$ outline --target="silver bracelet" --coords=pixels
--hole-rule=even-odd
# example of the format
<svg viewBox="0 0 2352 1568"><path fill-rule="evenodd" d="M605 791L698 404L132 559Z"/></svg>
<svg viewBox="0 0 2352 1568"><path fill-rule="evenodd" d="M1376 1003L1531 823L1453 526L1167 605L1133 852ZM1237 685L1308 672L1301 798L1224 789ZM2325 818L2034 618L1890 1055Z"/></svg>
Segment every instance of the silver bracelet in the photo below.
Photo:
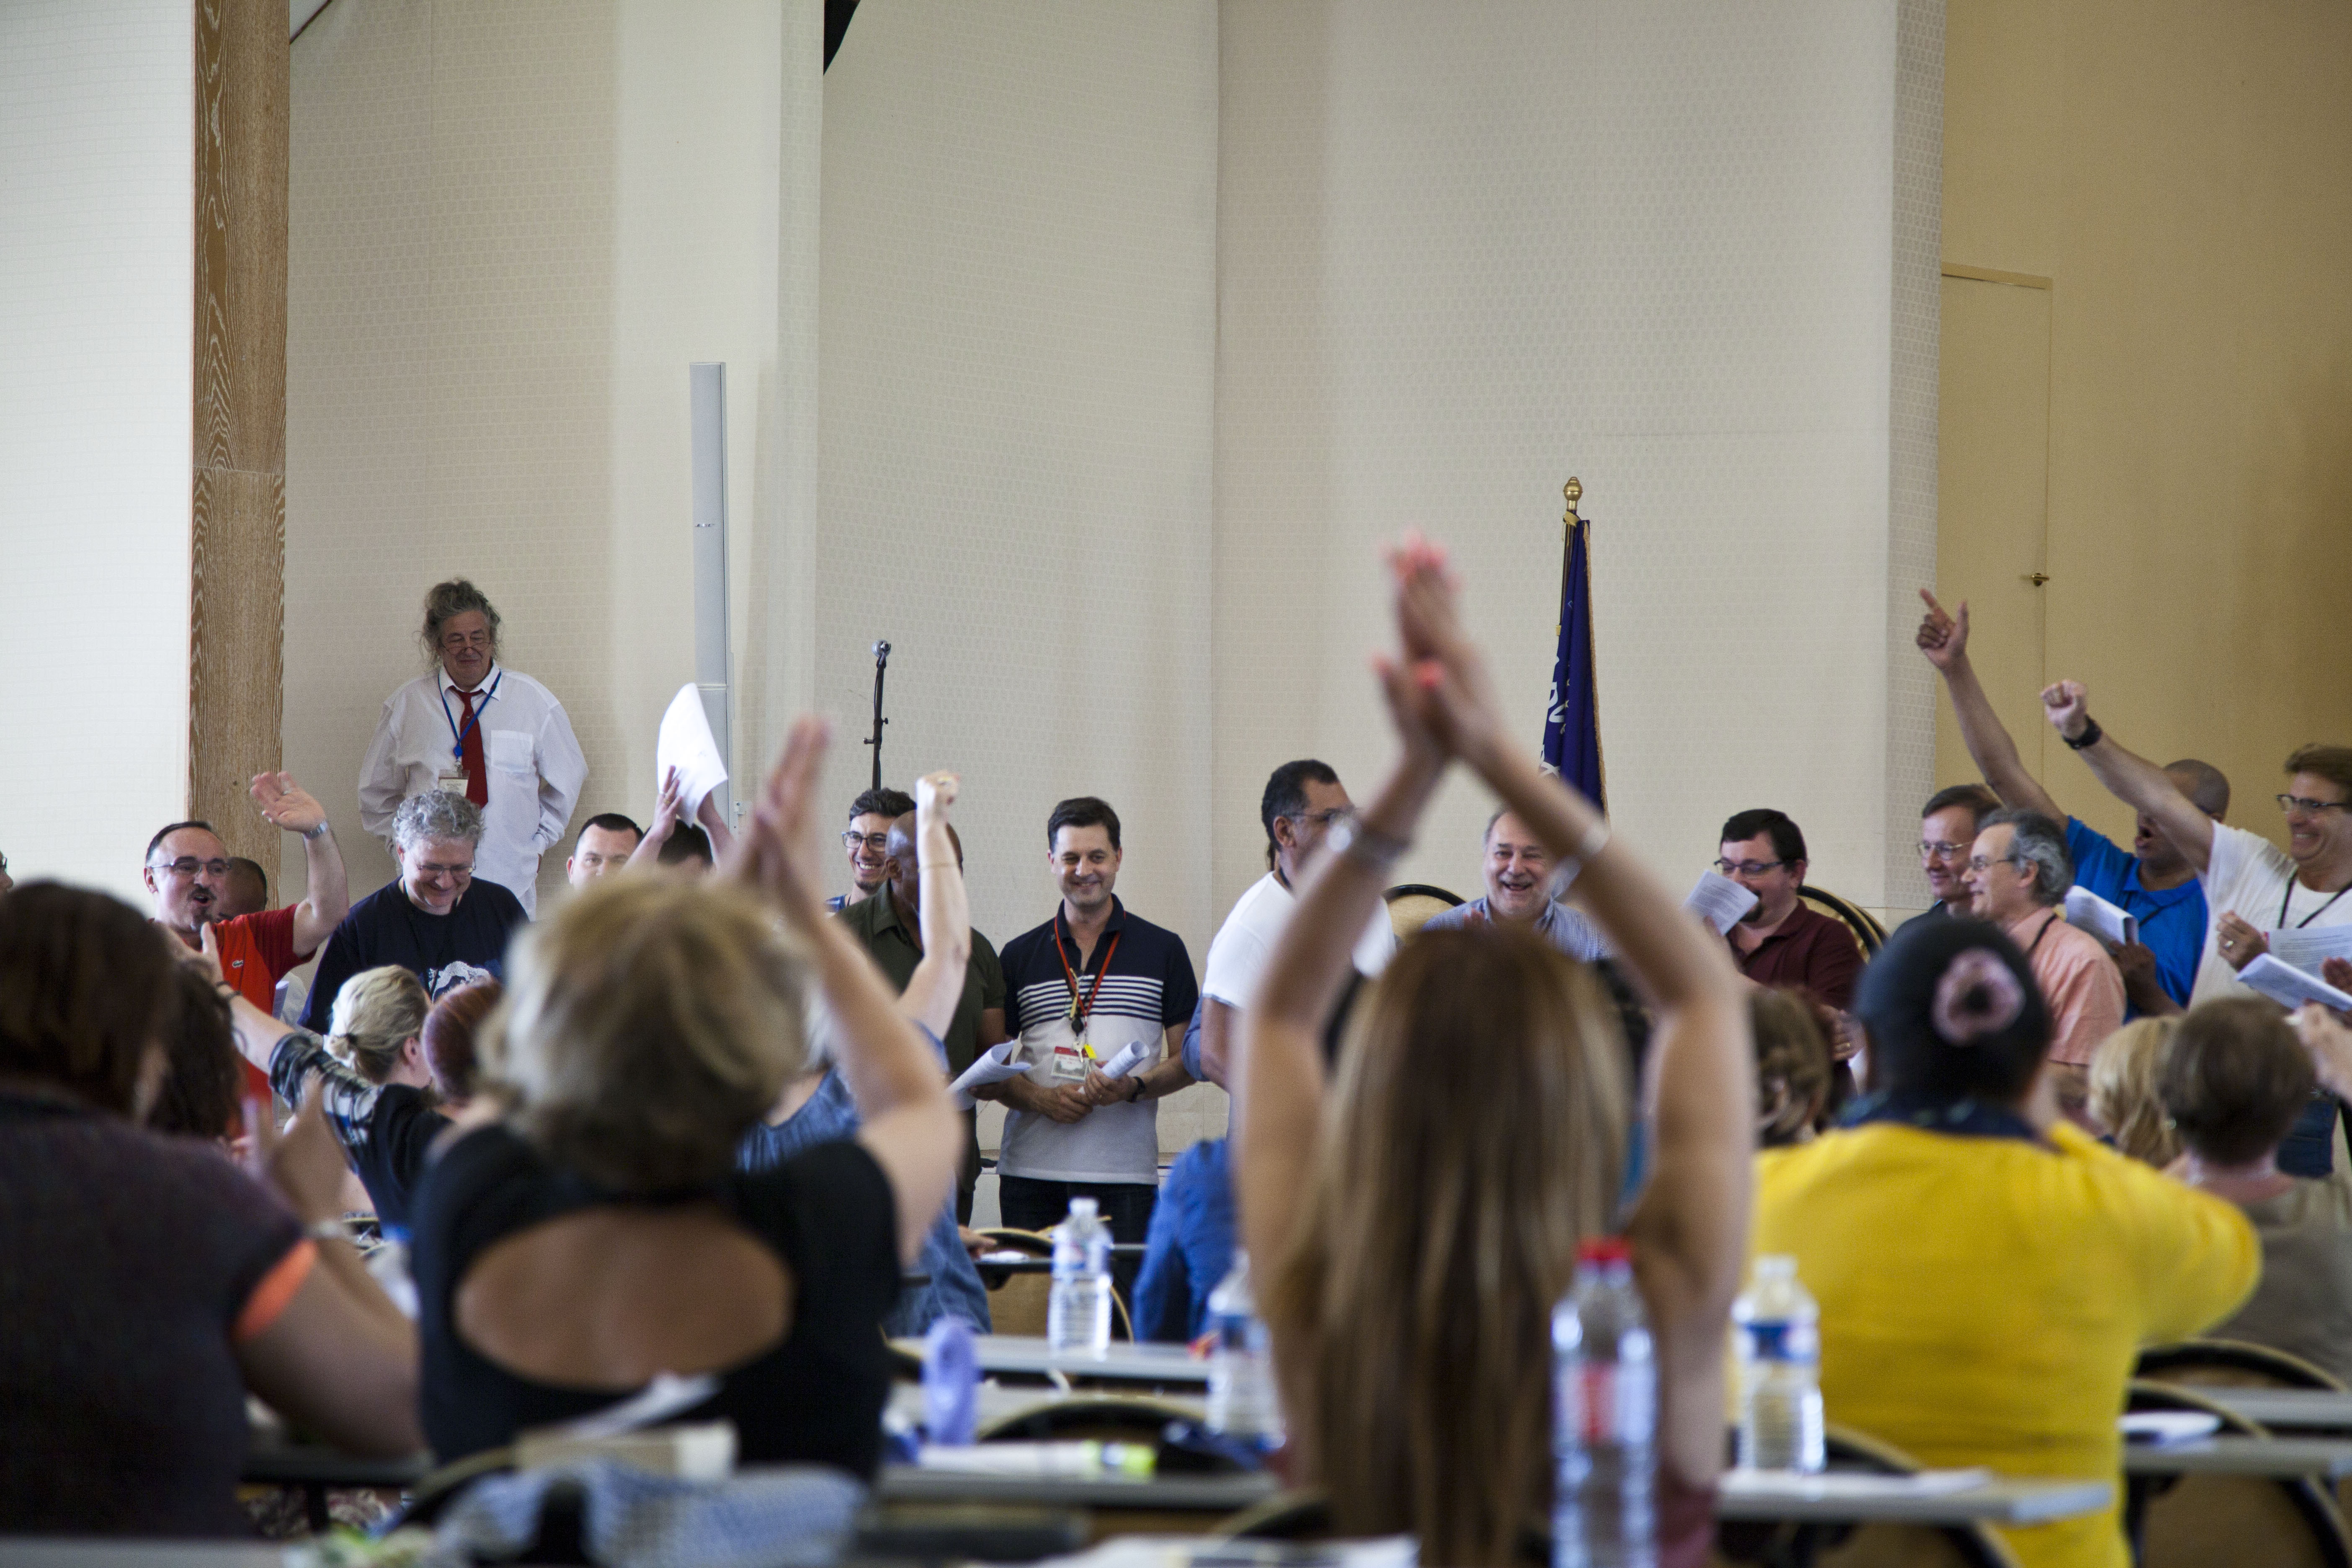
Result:
<svg viewBox="0 0 2352 1568"><path fill-rule="evenodd" d="M1337 822L1328 832L1334 851L1379 875L1387 872L1412 847L1410 840L1391 837L1358 819Z"/></svg>
<svg viewBox="0 0 2352 1568"><path fill-rule="evenodd" d="M331 830L331 823L324 818L311 829L304 831L301 836L307 840L313 841L326 836Z"/></svg>

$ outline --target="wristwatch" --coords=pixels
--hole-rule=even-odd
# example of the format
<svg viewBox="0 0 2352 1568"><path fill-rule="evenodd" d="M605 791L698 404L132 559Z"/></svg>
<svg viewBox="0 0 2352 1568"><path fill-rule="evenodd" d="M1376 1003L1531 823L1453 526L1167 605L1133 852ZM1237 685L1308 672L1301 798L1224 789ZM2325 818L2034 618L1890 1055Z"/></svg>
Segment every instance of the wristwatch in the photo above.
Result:
<svg viewBox="0 0 2352 1568"><path fill-rule="evenodd" d="M2103 739L2103 732L2096 721L2086 717L2085 726L2079 736L2068 737L2062 734L2062 741L2070 750L2082 751L2096 744Z"/></svg>
<svg viewBox="0 0 2352 1568"><path fill-rule="evenodd" d="M324 818L312 828L305 831L301 836L307 840L315 840L326 835L331 829L331 823Z"/></svg>
<svg viewBox="0 0 2352 1568"><path fill-rule="evenodd" d="M1146 1087L1145 1080L1139 1075L1133 1081L1134 1085L1127 1098L1127 1103L1132 1104L1138 1102L1141 1097Z"/></svg>

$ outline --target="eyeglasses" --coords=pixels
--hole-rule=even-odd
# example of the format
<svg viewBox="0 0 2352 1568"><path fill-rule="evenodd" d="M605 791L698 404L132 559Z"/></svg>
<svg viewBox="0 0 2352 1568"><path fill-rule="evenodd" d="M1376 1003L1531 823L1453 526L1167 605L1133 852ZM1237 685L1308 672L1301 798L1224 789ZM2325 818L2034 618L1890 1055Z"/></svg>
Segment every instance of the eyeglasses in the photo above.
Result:
<svg viewBox="0 0 2352 1568"><path fill-rule="evenodd" d="M426 862L420 862L415 868L421 874L463 878L471 878L474 868L471 863L460 864L448 864Z"/></svg>
<svg viewBox="0 0 2352 1568"><path fill-rule="evenodd" d="M2347 803L2323 801L2280 793L2275 798L2283 813L2293 814L2299 811L2307 816L2318 816L2330 810L2341 812L2347 810Z"/></svg>
<svg viewBox="0 0 2352 1568"><path fill-rule="evenodd" d="M486 630L470 633L446 633L439 640L439 647L453 651L458 651L468 647L487 649L493 646L492 635Z"/></svg>
<svg viewBox="0 0 2352 1568"><path fill-rule="evenodd" d="M1318 812L1291 815L1289 819L1299 825L1314 825L1327 831L1336 823L1352 820L1356 814L1353 806L1342 806Z"/></svg>
<svg viewBox="0 0 2352 1568"><path fill-rule="evenodd" d="M1990 869L1994 864L2021 865L2026 863L2018 856L2013 854L1991 859L1981 857L1972 857L1967 864L1969 870L1980 873Z"/></svg>
<svg viewBox="0 0 2352 1568"><path fill-rule="evenodd" d="M1959 843L1945 841L1921 841L1917 847L1922 858L1931 860L1948 859L1964 852L1969 847Z"/></svg>
<svg viewBox="0 0 2352 1568"><path fill-rule="evenodd" d="M229 861L224 858L202 861L191 857L184 857L172 861L150 863L152 868L184 879L193 879L200 873L205 873L216 878L225 877L229 869ZM5 868L5 863L0 863L0 868Z"/></svg>
<svg viewBox="0 0 2352 1568"><path fill-rule="evenodd" d="M1719 858L1714 864L1717 870L1726 877L1739 875L1759 877L1775 868L1793 863L1785 859L1764 861L1734 861Z"/></svg>
<svg viewBox="0 0 2352 1568"><path fill-rule="evenodd" d="M887 853L888 841L887 833L879 833L862 835L855 830L843 832L842 840L845 847L853 853L862 847L877 854Z"/></svg>

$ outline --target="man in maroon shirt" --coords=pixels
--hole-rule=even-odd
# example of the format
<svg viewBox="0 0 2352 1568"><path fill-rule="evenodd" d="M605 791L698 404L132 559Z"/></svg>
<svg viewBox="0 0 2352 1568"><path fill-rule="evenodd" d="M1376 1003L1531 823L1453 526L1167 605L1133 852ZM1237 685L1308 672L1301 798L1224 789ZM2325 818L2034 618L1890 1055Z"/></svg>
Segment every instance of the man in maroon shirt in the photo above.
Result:
<svg viewBox="0 0 2352 1568"><path fill-rule="evenodd" d="M1737 813L1723 825L1717 871L1755 893L1759 901L1727 933L1736 962L1746 977L1762 985L1804 989L1834 1010L1848 1010L1862 966L1862 952L1844 922L1807 907L1799 897L1808 862L1802 832L1790 817L1776 809L1763 808Z"/></svg>

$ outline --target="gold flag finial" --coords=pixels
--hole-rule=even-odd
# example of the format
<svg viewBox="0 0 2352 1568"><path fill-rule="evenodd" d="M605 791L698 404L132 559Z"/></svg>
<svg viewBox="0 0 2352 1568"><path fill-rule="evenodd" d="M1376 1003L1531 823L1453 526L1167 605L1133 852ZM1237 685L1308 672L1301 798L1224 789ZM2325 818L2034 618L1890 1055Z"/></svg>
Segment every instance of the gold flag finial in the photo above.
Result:
<svg viewBox="0 0 2352 1568"><path fill-rule="evenodd" d="M1582 487L1579 479L1572 477L1563 485L1563 493L1566 504L1564 522L1572 528L1579 521L1578 509L1582 492Z"/></svg>

